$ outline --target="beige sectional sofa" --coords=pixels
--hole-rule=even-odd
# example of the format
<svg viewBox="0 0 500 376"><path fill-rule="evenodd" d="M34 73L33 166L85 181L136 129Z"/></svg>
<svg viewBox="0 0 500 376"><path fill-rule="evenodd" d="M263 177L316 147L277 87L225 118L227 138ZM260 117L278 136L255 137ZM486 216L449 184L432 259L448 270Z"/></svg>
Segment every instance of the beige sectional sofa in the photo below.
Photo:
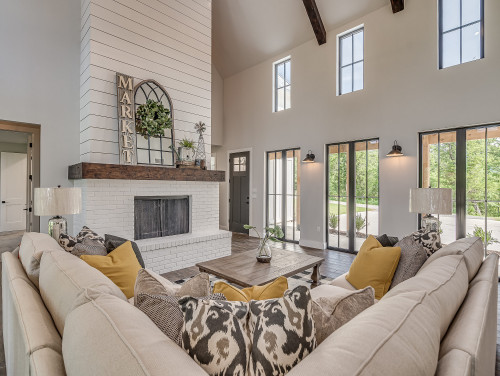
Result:
<svg viewBox="0 0 500 376"><path fill-rule="evenodd" d="M7 371L8 375L37 375L41 376L74 375L207 375L204 371L180 348L160 331L144 314L128 302L123 294L108 278L79 259L65 252L48 235L29 233L23 237L19 260L16 253L2 254L3 328ZM430 375L449 376L468 375L493 376L495 367L497 310L498 255L491 255L483 261L482 242L478 238L464 239L447 246L430 258L415 277L398 285L376 304L333 333L311 354L290 372L290 376L313 375L351 376L356 375ZM331 291L328 284L312 290L313 297L327 296ZM331 284L351 289L355 289L341 276Z"/></svg>

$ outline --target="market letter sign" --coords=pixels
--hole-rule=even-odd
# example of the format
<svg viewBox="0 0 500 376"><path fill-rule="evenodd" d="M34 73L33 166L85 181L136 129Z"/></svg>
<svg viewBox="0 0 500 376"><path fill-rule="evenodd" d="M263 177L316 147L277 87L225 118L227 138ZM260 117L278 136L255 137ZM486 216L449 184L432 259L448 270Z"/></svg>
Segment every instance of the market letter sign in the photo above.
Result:
<svg viewBox="0 0 500 376"><path fill-rule="evenodd" d="M117 72L116 77L118 105L118 128L120 164L137 165L136 144L135 122L134 111L134 92L133 77L128 76Z"/></svg>

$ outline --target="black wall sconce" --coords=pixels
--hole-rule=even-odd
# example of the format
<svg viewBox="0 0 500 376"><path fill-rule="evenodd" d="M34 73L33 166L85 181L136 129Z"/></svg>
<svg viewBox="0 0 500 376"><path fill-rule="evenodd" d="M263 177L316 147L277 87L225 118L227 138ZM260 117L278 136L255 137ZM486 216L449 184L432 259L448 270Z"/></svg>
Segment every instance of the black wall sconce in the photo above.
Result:
<svg viewBox="0 0 500 376"><path fill-rule="evenodd" d="M309 150L306 156L303 161L303 162L308 163L314 163L315 161L315 154L313 154L311 150Z"/></svg>
<svg viewBox="0 0 500 376"><path fill-rule="evenodd" d="M392 150L385 156L390 157L397 157L404 156L403 151L402 153L402 148L399 144L398 146L397 139L395 142L394 140L394 145L392 146Z"/></svg>

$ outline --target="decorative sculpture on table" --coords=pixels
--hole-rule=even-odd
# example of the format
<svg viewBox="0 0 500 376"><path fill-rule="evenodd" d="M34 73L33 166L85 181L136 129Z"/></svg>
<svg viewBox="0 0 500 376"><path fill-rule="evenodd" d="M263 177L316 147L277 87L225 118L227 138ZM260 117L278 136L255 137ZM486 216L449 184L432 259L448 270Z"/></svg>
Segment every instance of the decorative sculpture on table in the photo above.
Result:
<svg viewBox="0 0 500 376"><path fill-rule="evenodd" d="M206 156L204 139L203 134L206 130L206 126L204 122L199 122L195 124L195 129L198 134L199 134L199 138L197 148L195 154L195 160L198 165L199 162L199 164L202 169L206 169Z"/></svg>

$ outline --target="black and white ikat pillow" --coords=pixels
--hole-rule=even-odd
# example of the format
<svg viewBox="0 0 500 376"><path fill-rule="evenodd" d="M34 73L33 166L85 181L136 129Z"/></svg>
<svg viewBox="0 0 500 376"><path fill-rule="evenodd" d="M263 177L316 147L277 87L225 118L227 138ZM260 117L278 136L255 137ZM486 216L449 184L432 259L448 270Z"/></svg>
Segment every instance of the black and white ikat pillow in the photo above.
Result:
<svg viewBox="0 0 500 376"><path fill-rule="evenodd" d="M423 228L415 232L411 235L415 241L421 244L425 249L429 257L438 250L442 248L441 242L440 235L438 231L427 231Z"/></svg>
<svg viewBox="0 0 500 376"><path fill-rule="evenodd" d="M316 340L314 323L312 315L312 300L309 289L304 286L299 286L292 290L288 290L282 298L250 302L250 317L249 322L252 346L249 374L253 376L283 375L288 372L316 348L317 344Z"/></svg>

